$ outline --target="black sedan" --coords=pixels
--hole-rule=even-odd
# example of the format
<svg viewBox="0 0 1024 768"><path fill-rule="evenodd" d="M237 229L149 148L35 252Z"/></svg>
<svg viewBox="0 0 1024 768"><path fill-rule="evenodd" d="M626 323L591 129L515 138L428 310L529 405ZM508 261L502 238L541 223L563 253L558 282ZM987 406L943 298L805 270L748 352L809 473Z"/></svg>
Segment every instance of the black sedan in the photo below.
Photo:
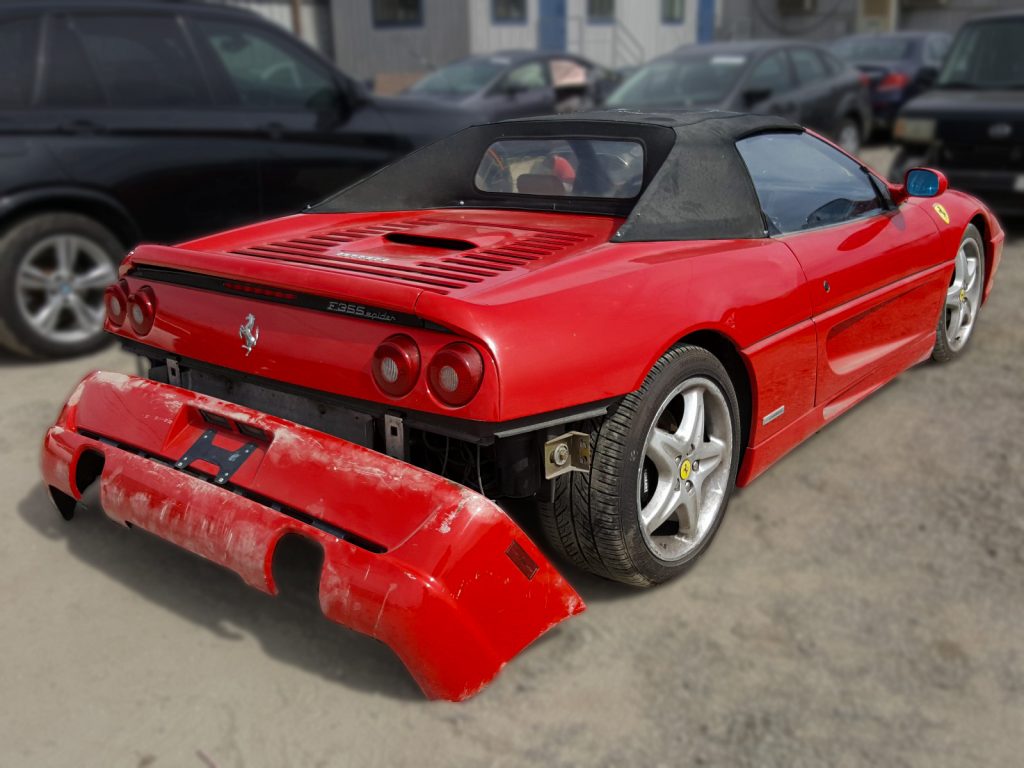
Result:
<svg viewBox="0 0 1024 768"><path fill-rule="evenodd" d="M832 47L832 52L868 76L872 106L876 128L890 128L900 107L910 99L931 87L934 83L952 39L949 34L938 32L900 32L890 34L856 35L839 39Z"/></svg>
<svg viewBox="0 0 1024 768"><path fill-rule="evenodd" d="M782 41L754 41L685 46L670 54L657 58L640 68L605 100L608 107L639 109L674 107L712 107L734 111L778 115L803 124L834 139L848 152L856 153L871 129L871 112L866 85L861 74L819 46L805 43Z"/></svg>
<svg viewBox="0 0 1024 768"><path fill-rule="evenodd" d="M569 54L528 51L504 51L491 55L474 55L447 65L431 73L405 91L403 96L434 99L455 104L471 112L482 121L488 121L562 113L592 108L601 102L617 81L615 74L583 58Z"/></svg>
<svg viewBox="0 0 1024 768"><path fill-rule="evenodd" d="M58 356L85 352L102 345L103 293L126 249L140 240L171 242L303 208L416 147L471 124L473 116L456 106L421 100L375 98L281 28L247 11L197 3L109 0L10 0L0 5L0 212L0 345L23 354Z"/></svg>

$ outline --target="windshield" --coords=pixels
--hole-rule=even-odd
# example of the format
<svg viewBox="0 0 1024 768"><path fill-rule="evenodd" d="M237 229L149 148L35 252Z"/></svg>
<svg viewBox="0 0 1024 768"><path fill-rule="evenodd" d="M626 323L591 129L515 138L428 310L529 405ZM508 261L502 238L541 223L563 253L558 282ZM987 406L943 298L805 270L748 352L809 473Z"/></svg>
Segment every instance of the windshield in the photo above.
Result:
<svg viewBox="0 0 1024 768"><path fill-rule="evenodd" d="M644 156L643 146L639 142L596 139L564 139L547 138L501 140L490 144L476 170L475 185L483 193L628 199L639 195L643 184Z"/></svg>
<svg viewBox="0 0 1024 768"><path fill-rule="evenodd" d="M425 94L451 94L468 96L480 90L496 78L510 64L509 60L497 57L482 59L472 59L454 63L432 73L409 88L407 92Z"/></svg>
<svg viewBox="0 0 1024 768"><path fill-rule="evenodd" d="M848 62L873 61L899 61L911 58L914 50L914 41L906 38L878 36L863 38L850 38L837 42L832 49L836 55Z"/></svg>
<svg viewBox="0 0 1024 768"><path fill-rule="evenodd" d="M704 54L655 61L641 68L613 92L606 102L607 106L634 108L657 106L690 106L714 104L723 101L728 95L738 80L748 60L744 55Z"/></svg>
<svg viewBox="0 0 1024 768"><path fill-rule="evenodd" d="M938 87L989 89L1024 87L1024 19L1011 18L992 22L971 24L963 28L956 38L948 59L938 81Z"/></svg>

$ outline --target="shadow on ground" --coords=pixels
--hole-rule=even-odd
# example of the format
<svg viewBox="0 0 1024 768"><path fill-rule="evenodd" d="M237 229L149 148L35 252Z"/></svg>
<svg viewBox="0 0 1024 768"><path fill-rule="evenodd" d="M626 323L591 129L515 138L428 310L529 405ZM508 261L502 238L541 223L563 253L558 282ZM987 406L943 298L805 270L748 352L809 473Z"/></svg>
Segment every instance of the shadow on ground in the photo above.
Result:
<svg viewBox="0 0 1024 768"><path fill-rule="evenodd" d="M235 574L141 530L125 528L110 521L97 509L88 509L80 505L72 522L65 522L53 508L42 485L38 485L17 505L20 517L46 539L63 542L68 553L153 602L202 627L226 642L237 641L250 634L270 656L315 674L328 681L400 699L419 699L422 694L398 658L383 644L325 619L316 598L319 565L304 548L281 547L275 560L275 575L281 593L273 598L247 586ZM640 595L640 590L602 579L554 559L555 563L586 602L592 603ZM517 505L510 511L535 542L541 540L527 505ZM559 626L540 638L535 645L560 637Z"/></svg>
<svg viewBox="0 0 1024 768"><path fill-rule="evenodd" d="M143 531L121 527L96 510L80 509L71 523L65 522L52 506L43 487L39 484L17 507L22 519L46 538L64 543L69 554L110 576L143 597L204 628L226 642L238 641L250 634L274 658L313 673L329 681L399 699L420 699L422 694L397 657L385 645L326 620L321 613L316 598L311 563L302 550L283 550L274 567L283 588L277 597L268 596L245 585L236 575Z"/></svg>

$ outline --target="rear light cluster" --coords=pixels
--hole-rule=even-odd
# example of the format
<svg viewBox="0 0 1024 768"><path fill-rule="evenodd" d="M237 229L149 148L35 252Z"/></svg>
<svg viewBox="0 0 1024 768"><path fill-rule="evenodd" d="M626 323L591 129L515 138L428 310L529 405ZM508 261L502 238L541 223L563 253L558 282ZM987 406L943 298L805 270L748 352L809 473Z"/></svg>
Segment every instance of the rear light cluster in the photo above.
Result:
<svg viewBox="0 0 1024 768"><path fill-rule="evenodd" d="M114 327L121 327L127 321L137 335L144 336L152 329L156 313L156 297L150 286L145 286L132 294L126 280L122 280L106 289L105 296L105 305L108 319Z"/></svg>
<svg viewBox="0 0 1024 768"><path fill-rule="evenodd" d="M479 389L483 375L483 363L480 353L470 345L463 342L457 342L444 347L436 353L428 367L428 382L433 392L445 403L452 406L460 406L469 402Z"/></svg>
<svg viewBox="0 0 1024 768"><path fill-rule="evenodd" d="M888 91L901 90L909 85L910 81L910 77L906 73L898 72L893 72L884 77L876 86L876 91Z"/></svg>
<svg viewBox="0 0 1024 768"><path fill-rule="evenodd" d="M427 380L432 393L444 404L454 407L465 405L476 395L482 382L484 370L482 355L472 346L464 342L455 342L444 347L435 354L427 366ZM400 334L389 337L375 351L372 366L372 375L377 386L386 394L392 397L402 397L411 392L419 377L421 369L421 355L417 344L410 336Z"/></svg>

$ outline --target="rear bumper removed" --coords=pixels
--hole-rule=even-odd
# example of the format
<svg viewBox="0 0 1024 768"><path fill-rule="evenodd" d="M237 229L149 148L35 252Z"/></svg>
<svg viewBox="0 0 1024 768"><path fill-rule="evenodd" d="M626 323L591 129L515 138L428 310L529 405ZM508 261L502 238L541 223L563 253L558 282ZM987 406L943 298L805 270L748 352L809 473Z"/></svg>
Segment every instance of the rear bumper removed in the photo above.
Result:
<svg viewBox="0 0 1024 768"><path fill-rule="evenodd" d="M321 545L324 557L319 589L320 607L329 619L385 642L398 655L428 697L461 701L483 688L511 658L550 627L584 609L583 602L513 521L487 498L433 474L341 439L233 404L141 378L97 372L83 380L44 439L41 470L47 485L76 500L98 471L100 503L108 518L137 526L236 572L247 584L272 594L276 592L272 569L275 547L283 536L294 533Z"/></svg>

